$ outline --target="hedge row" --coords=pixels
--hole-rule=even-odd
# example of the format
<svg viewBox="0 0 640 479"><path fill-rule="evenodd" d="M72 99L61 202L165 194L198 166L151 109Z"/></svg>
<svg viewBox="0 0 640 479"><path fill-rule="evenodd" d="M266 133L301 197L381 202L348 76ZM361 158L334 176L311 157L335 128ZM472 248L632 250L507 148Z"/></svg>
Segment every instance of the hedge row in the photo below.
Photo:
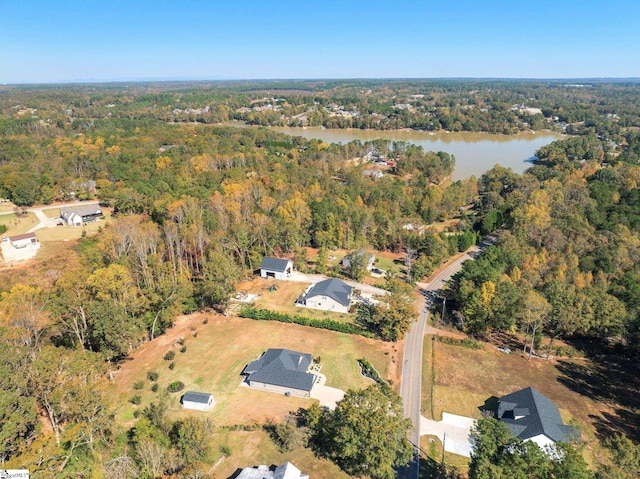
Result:
<svg viewBox="0 0 640 479"><path fill-rule="evenodd" d="M365 336L371 338L376 337L372 334L356 325L349 323L344 323L329 319L318 319L310 318L299 315L291 315L284 313L280 313L268 310L249 307L245 307L240 311L239 316L245 318L260 320L275 321L298 324L300 325L340 332Z"/></svg>

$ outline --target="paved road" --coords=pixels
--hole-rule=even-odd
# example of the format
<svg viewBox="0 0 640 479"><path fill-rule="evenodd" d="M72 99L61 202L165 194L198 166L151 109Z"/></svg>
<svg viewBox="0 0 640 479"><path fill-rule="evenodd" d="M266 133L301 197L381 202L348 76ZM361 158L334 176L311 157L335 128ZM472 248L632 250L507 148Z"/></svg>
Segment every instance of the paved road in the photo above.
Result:
<svg viewBox="0 0 640 479"><path fill-rule="evenodd" d="M39 224L30 229L29 232L33 232L39 229L44 228L55 227L57 224L55 220L46 216L43 211L44 210L67 207L90 205L95 204L99 204L99 201L76 201L68 203L48 205L44 206L26 208L24 211L30 212L35 214L39 221ZM16 213L12 210L10 211L0 212L0 215L10 215Z"/></svg>
<svg viewBox="0 0 640 479"><path fill-rule="evenodd" d="M442 271L429 283L422 289L424 300L420 302L420 312L418 320L413 324L405 340L400 394L403 400L405 416L411 419L413 428L409 438L414 445L419 448L420 436L429 432L421 430L421 387L423 343L426 325L432 301L450 278L460 271L464 262L476 258L491 242L486 242L471 248ZM399 472L399 477L406 479L417 479L419 474L419 458L417 450L414 459L410 465Z"/></svg>

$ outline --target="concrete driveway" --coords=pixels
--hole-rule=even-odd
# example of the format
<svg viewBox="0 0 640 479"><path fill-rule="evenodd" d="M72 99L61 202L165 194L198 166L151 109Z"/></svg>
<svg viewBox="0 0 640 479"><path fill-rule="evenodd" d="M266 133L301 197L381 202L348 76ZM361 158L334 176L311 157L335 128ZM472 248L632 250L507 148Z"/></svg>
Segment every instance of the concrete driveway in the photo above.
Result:
<svg viewBox="0 0 640 479"><path fill-rule="evenodd" d="M343 390L326 386L326 376L319 374L319 379L312 389L310 394L311 398L318 400L321 406L326 407L331 410L335 409L338 402L344 398L345 393Z"/></svg>
<svg viewBox="0 0 640 479"><path fill-rule="evenodd" d="M443 421L436 421L427 419L421 416L420 430L422 435L432 435L436 436L443 442L445 451L450 452L467 457L471 457L472 447L470 435L475 419L467 417L459 416L447 413L443 413Z"/></svg>

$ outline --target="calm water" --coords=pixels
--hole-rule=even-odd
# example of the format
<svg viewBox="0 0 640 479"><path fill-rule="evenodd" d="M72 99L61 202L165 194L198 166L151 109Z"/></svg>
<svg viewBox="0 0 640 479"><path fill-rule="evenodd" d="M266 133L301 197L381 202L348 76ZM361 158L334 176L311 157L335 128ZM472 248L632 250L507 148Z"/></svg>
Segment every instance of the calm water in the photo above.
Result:
<svg viewBox="0 0 640 479"><path fill-rule="evenodd" d="M325 142L346 143L357 139L363 141L379 138L388 140L405 141L420 145L427 151L444 151L455 156L456 166L453 175L454 180L467 178L472 175L479 176L496 164L511 168L516 172L521 173L532 165L526 161L532 157L537 149L563 136L552 132L521 133L517 135L499 135L484 133L463 132L457 133L437 133L422 131L400 130L388 131L347 129L325 129L321 127L271 127L272 130L295 136L301 136L308 139L317 138Z"/></svg>

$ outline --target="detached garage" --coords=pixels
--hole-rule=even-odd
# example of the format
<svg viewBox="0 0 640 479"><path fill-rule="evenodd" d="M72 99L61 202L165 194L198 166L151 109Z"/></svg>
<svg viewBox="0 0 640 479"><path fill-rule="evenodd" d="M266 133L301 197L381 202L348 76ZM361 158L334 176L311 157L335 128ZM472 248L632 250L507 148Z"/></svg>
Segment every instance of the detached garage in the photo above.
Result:
<svg viewBox="0 0 640 479"><path fill-rule="evenodd" d="M264 257L260 266L260 273L262 278L272 278L282 280L287 279L290 277L293 270L293 264L291 260L269 257Z"/></svg>
<svg viewBox="0 0 640 479"><path fill-rule="evenodd" d="M193 392L189 391L184 394L182 398L182 409L190 409L204 411L208 411L213 407L214 403L213 395L207 393Z"/></svg>

